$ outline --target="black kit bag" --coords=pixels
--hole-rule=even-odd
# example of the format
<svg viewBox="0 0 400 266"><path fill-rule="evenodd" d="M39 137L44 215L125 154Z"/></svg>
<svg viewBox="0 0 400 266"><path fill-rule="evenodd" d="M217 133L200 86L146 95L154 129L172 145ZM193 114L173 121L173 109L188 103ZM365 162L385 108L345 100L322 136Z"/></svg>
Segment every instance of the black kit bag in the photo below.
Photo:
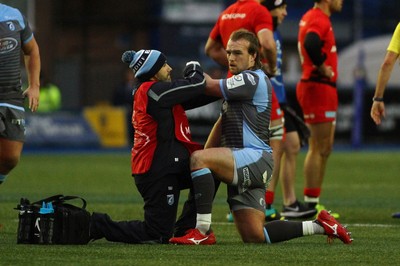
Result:
<svg viewBox="0 0 400 266"><path fill-rule="evenodd" d="M20 202L15 209L19 211L19 220L17 236L17 244L87 244L89 240L90 213L86 209L86 200L77 196L70 196L56 195L31 203L27 198L21 198ZM70 203L73 199L82 201L82 207L76 206Z"/></svg>

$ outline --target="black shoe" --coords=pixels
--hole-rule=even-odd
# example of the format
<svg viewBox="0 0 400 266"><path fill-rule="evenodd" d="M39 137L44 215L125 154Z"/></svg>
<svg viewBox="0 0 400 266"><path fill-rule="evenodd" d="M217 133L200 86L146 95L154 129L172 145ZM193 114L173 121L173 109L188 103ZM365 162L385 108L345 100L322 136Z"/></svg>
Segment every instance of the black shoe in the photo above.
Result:
<svg viewBox="0 0 400 266"><path fill-rule="evenodd" d="M280 220L284 220L284 217L280 215L280 214L276 209L271 206L267 206L266 210L265 211L265 221L269 221Z"/></svg>
<svg viewBox="0 0 400 266"><path fill-rule="evenodd" d="M288 219L299 218L309 218L314 216L317 214L317 210L315 208L311 208L307 206L296 200L294 203L288 206L283 206L283 211L282 209L281 215Z"/></svg>

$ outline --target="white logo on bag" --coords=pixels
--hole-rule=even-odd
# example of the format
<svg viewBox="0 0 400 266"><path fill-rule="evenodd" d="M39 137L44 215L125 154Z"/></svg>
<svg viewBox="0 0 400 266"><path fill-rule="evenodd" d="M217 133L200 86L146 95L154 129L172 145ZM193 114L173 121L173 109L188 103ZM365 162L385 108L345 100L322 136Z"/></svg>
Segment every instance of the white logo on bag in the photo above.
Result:
<svg viewBox="0 0 400 266"><path fill-rule="evenodd" d="M39 232L41 231L40 228L40 217L38 217L35 222L35 229L36 227Z"/></svg>

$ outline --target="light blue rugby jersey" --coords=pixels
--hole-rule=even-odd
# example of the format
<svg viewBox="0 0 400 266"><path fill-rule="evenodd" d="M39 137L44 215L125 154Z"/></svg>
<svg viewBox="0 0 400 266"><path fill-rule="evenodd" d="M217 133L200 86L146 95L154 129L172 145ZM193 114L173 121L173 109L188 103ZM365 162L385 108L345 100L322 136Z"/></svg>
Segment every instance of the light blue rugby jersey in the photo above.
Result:
<svg viewBox="0 0 400 266"><path fill-rule="evenodd" d="M227 79L220 80L220 86L224 99L222 106L222 126L221 145L225 147L236 148L251 148L265 150L272 152L269 142L269 128L272 98L271 93L272 86L268 78L261 69L254 71L246 70L239 74Z"/></svg>
<svg viewBox="0 0 400 266"><path fill-rule="evenodd" d="M0 3L0 99L23 99L21 88L21 69L20 71L21 64L20 60L21 56L21 45L28 42L33 38L33 34L26 19L19 10Z"/></svg>

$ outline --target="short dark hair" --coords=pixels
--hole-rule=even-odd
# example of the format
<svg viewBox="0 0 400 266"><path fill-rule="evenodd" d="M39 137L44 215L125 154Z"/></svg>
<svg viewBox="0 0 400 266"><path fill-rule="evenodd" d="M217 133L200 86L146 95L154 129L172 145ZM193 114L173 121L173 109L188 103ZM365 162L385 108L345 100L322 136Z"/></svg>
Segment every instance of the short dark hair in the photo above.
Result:
<svg viewBox="0 0 400 266"><path fill-rule="evenodd" d="M233 41L237 41L241 39L247 40L249 42L248 53L252 55L256 54L255 59L255 64L254 68L256 69L261 68L262 64L261 65L260 54L260 45L257 37L254 33L249 31L245 29L240 29L235 31L231 34L230 39Z"/></svg>

